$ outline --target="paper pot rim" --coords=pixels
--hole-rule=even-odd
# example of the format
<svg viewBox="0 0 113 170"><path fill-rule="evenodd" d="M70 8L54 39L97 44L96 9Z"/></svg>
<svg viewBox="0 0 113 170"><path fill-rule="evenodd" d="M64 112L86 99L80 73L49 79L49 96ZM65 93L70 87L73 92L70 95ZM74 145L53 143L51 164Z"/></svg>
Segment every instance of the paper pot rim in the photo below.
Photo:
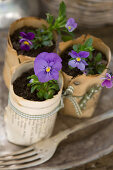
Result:
<svg viewBox="0 0 113 170"><path fill-rule="evenodd" d="M41 18L37 17L24 17L19 19L18 19L11 24L9 28L8 34L8 38L7 45L9 50L13 53L17 55L21 62L25 61L26 58L26 62L27 61L31 60L34 61L35 57L31 57L26 55L19 54L18 56L17 52L13 47L10 37L10 35L19 28L20 28L22 27L18 24L21 23L23 24L24 22L24 26L33 26L29 21L31 20L35 22L39 22L43 23L40 25L46 25L48 28L48 24L47 21ZM53 38L56 42L57 40L57 32L55 31L53 31ZM16 29L14 30L13 31L13 27L16 27ZM24 56L24 60L22 59ZM39 28L41 27L36 27Z"/></svg>
<svg viewBox="0 0 113 170"><path fill-rule="evenodd" d="M91 37L92 38L94 38L92 39L96 41L98 40L101 45L105 47L109 52L109 53L108 57L109 56L108 58L105 54L107 60L107 64L106 67L108 67L111 60L111 52L109 47L100 39L96 37L89 34L87 35L84 34L82 35L76 39L67 41L68 42L61 42L59 45L60 50L60 54L59 54L60 56L62 52L63 54L63 50L64 52L68 47L74 45L72 44L77 44L77 41L81 40L81 44L87 39ZM84 77L83 76L87 78L96 78L100 77L106 73L106 69L104 69L104 70L101 74L89 75L81 74L83 75L78 75L75 77L69 75L62 71L62 73L66 76L70 78L68 79L80 78ZM97 49L96 47L95 49Z"/></svg>
<svg viewBox="0 0 113 170"><path fill-rule="evenodd" d="M27 102L27 106L29 104L34 105L34 107L38 104L42 105L42 106L46 104L47 105L51 105L51 101L54 105L54 102L60 97L61 97L63 86L63 77L60 71L59 75L59 79L58 81L60 85L61 86L59 91L58 94L54 95L53 98L43 101L33 101L25 99L24 98L17 95L15 93L13 89L13 83L16 78L14 80L14 77L16 73L20 69L26 65L30 66L28 67L29 68L24 71L26 71L31 68L33 67L34 62L30 61L29 62L23 63L16 67L14 73L13 71L12 80L10 86L10 95L11 93L13 97L14 95L14 97L18 102L19 103L24 105L25 107Z"/></svg>

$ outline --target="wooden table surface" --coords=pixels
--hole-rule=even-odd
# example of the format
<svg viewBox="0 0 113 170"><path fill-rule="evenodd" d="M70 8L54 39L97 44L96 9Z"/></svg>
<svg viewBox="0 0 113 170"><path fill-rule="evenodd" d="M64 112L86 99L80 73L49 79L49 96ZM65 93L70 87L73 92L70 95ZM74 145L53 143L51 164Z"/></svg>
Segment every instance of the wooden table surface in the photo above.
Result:
<svg viewBox="0 0 113 170"><path fill-rule="evenodd" d="M104 28L102 27L94 29L90 29L78 28L75 33L76 33L76 37L77 37L84 33L87 34L87 33L91 34L100 38L110 47L112 52L113 52L113 26L105 26ZM80 167L70 169L72 170L113 170L113 151L112 153L97 160L82 166ZM5 50L6 44L7 30L5 31L1 30L0 33L0 61L3 61L4 59Z"/></svg>

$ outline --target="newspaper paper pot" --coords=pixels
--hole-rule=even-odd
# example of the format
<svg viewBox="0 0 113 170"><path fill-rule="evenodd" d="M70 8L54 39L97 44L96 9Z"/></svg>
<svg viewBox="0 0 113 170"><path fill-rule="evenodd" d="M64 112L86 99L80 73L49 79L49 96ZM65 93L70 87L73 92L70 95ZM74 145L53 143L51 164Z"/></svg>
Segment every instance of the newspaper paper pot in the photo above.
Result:
<svg viewBox="0 0 113 170"><path fill-rule="evenodd" d="M6 51L4 67L3 75L6 86L9 88L12 72L11 69L13 66L16 66L20 64L21 63L28 61L34 61L35 57L33 57L22 55L18 55L17 52L13 47L10 36L18 29L21 28L25 26L31 26L37 28L42 28L43 24L44 25L48 26L48 22L47 24L46 20L38 18L32 17L27 17L19 19L12 23L9 29L8 36L7 46ZM57 34L58 33L54 32L54 41L57 42ZM54 52L56 52L56 49L54 49Z"/></svg>
<svg viewBox="0 0 113 170"><path fill-rule="evenodd" d="M62 72L64 80L64 88L66 91L68 95L64 99L64 107L61 111L61 113L72 116L77 117L83 118L92 116L99 98L101 91L101 78L103 75L104 77L107 70L108 69L105 69L102 73L102 74L93 75L89 75L87 76L83 74L84 75L80 75L74 78L73 77L66 74L67 73ZM111 52L108 46L102 42L102 40L93 36L89 35L82 35L82 36L75 40L67 41L69 42L64 42L60 43L60 49L61 53L69 47L73 45L74 44L83 44L86 40L87 39L91 37L93 40L93 48L105 54L107 60L107 64L106 68L107 68L108 68L111 58Z"/></svg>
<svg viewBox="0 0 113 170"><path fill-rule="evenodd" d="M23 98L18 96L14 93L13 86L13 82L24 72L28 70L33 67L33 62L28 62L22 64L18 66L16 70L12 76L12 79L9 92L9 98L8 105L6 109L4 117L6 128L7 137L10 142L20 145L24 145L27 146L39 141L43 139L44 138L48 138L52 133L54 126L58 110L63 107L61 97L63 85L63 78L61 74L60 72L60 74L58 82L59 84L60 90L57 95L56 95L51 99L46 100L41 102L27 100Z"/></svg>

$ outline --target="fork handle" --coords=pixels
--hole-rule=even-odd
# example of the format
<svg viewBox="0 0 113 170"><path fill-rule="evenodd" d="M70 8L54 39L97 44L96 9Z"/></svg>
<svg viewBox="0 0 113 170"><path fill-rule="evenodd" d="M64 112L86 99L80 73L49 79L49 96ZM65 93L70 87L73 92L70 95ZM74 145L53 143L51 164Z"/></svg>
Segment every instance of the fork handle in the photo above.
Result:
<svg viewBox="0 0 113 170"><path fill-rule="evenodd" d="M87 120L84 122L74 126L71 128L65 129L67 130L62 131L56 135L54 137L53 135L53 140L58 143L59 143L64 139L65 139L71 134L78 131L88 127L97 123L108 119L113 118L113 110L111 110L105 113L95 117L91 119Z"/></svg>

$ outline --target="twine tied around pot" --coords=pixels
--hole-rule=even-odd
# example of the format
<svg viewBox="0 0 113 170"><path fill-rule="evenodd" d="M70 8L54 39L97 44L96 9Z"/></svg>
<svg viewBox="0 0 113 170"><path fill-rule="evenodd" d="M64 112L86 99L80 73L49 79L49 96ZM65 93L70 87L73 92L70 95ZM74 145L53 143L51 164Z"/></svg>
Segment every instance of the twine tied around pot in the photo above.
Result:
<svg viewBox="0 0 113 170"><path fill-rule="evenodd" d="M38 119L48 117L53 114L57 112L62 108L64 107L63 98L65 98L65 97L69 99L72 103L74 107L75 111L75 113L79 116L83 115L82 114L82 109L83 111L86 107L87 102L94 96L94 94L101 90L103 88L99 85L95 85L91 87L85 94L86 95L80 96L73 96L74 88L73 86L68 86L68 87L63 94L62 98L61 99L60 104L51 112L46 114L40 115L32 115L24 113L14 107L11 102L9 98L8 100L8 104L15 113L24 118L33 119ZM79 103L78 103L76 99L79 98L81 99Z"/></svg>
<svg viewBox="0 0 113 170"><path fill-rule="evenodd" d="M54 114L60 110L60 109L64 107L63 98L61 98L59 105L52 111L48 113L40 115L33 115L27 114L23 112L22 112L15 107L14 106L11 102L10 98L8 98L8 104L13 111L20 116L27 119L33 120L36 119L34 120L39 119L46 118Z"/></svg>
<svg viewBox="0 0 113 170"><path fill-rule="evenodd" d="M78 116L81 116L82 114L82 109L83 111L86 107L87 102L93 97L95 93L99 92L102 88L100 85L95 85L91 87L85 94L86 95L80 96L73 96L74 88L73 86L68 86L68 87L65 91L63 95L63 97L65 97L69 99L72 103L74 107L75 111ZM81 99L79 103L78 103L76 99L79 98Z"/></svg>

